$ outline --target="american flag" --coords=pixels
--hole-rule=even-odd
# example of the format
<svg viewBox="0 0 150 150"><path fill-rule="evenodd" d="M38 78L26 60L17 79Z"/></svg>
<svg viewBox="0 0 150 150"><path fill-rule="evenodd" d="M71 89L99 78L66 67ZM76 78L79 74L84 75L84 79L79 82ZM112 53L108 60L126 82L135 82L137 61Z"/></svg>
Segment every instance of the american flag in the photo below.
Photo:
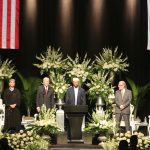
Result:
<svg viewBox="0 0 150 150"><path fill-rule="evenodd" d="M0 0L0 48L5 49L19 49L19 18L20 0Z"/></svg>

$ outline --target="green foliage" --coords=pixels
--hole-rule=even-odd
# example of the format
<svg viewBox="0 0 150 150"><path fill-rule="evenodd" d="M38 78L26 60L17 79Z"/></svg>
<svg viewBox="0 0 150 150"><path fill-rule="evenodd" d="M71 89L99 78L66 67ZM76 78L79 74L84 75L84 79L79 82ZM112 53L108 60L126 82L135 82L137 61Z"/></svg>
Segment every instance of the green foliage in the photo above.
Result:
<svg viewBox="0 0 150 150"><path fill-rule="evenodd" d="M56 99L63 100L65 94L69 86L69 83L68 85L65 78L65 74L63 75L62 75L58 73L56 75L53 71L53 74L52 72L50 78L51 80L53 89L54 89L56 97L58 98Z"/></svg>
<svg viewBox="0 0 150 150"><path fill-rule="evenodd" d="M19 77L22 83L24 98L25 98L25 102L28 116L30 116L31 109L34 101L35 101L36 98L35 95L38 87L41 83L41 79L37 78L38 77L34 77L24 78L18 71L17 74Z"/></svg>
<svg viewBox="0 0 150 150"><path fill-rule="evenodd" d="M40 149L38 145L34 144L29 144L26 149L27 150L39 150Z"/></svg>
<svg viewBox="0 0 150 150"><path fill-rule="evenodd" d="M146 94L150 91L150 83L149 83L145 85L140 87L137 85L136 84L132 79L128 78L127 77L127 82L128 82L131 88L133 94L132 103L134 106L134 114L136 118L137 114L137 111L142 108L143 105L145 101L145 98Z"/></svg>

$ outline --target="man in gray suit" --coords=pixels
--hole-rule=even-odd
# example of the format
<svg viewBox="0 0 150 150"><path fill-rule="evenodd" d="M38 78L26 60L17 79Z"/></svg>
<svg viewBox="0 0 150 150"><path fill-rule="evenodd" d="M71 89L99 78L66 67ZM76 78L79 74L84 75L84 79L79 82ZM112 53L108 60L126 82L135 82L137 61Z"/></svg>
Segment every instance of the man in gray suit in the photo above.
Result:
<svg viewBox="0 0 150 150"><path fill-rule="evenodd" d="M118 85L119 90L116 91L115 95L116 111L115 109L116 123L116 127L119 128L120 126L120 122L123 116L125 122L126 130L126 131L130 131L130 123L129 119L130 113L130 105L132 97L132 93L131 91L127 89L125 81L120 81Z"/></svg>
<svg viewBox="0 0 150 150"><path fill-rule="evenodd" d="M50 108L52 108L54 105L54 92L53 88L49 85L49 79L50 78L47 77L43 78L43 85L39 86L37 93L36 104L37 111L40 112L40 107L44 104L48 110L49 107Z"/></svg>
<svg viewBox="0 0 150 150"><path fill-rule="evenodd" d="M84 89L80 87L80 82L78 78L73 78L73 86L71 87L67 90L65 100L66 104L73 105L85 105L86 103L86 96L85 91Z"/></svg>

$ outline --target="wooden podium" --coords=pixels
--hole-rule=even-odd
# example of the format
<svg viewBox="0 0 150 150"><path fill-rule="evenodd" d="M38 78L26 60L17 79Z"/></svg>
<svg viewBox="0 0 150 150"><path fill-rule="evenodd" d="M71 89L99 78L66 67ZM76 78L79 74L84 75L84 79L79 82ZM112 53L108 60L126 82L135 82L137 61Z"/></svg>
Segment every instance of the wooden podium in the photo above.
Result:
<svg viewBox="0 0 150 150"><path fill-rule="evenodd" d="M88 111L88 106L86 105L64 105L64 109L66 116L68 120L68 143L84 143L83 139L82 138L82 133L81 129L82 125L83 117Z"/></svg>

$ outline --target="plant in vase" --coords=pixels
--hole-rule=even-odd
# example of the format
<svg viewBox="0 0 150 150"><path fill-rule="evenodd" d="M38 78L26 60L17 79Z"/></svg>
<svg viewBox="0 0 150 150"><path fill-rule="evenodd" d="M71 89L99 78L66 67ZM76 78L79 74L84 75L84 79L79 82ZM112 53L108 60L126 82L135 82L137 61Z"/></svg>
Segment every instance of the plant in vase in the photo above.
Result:
<svg viewBox="0 0 150 150"><path fill-rule="evenodd" d="M53 72L55 73L59 73L63 74L65 71L67 66L66 63L67 59L63 59L63 55L61 51L60 53L60 49L56 49L49 46L50 47L48 47L46 52L40 54L40 56L36 56L36 59L40 61L39 65L38 63L37 63L33 65L40 69L41 74L46 73L49 75L51 75L51 71L53 74Z"/></svg>
<svg viewBox="0 0 150 150"><path fill-rule="evenodd" d="M79 54L77 53L75 58L74 60L70 57L68 55L67 68L67 73L70 79L74 78L75 77L79 78L81 82L82 83L86 81L92 72L92 68L91 65L93 64L90 64L91 60L87 58L87 53L84 57L82 62L82 60L80 60Z"/></svg>
<svg viewBox="0 0 150 150"><path fill-rule="evenodd" d="M53 89L54 89L56 96L59 101L57 102L62 103L62 101L67 90L69 86L70 85L66 83L65 74L63 75L59 74L59 73L55 75L55 73L51 73L50 79L51 79Z"/></svg>
<svg viewBox="0 0 150 150"><path fill-rule="evenodd" d="M61 130L58 127L58 125L56 121L56 115L55 117L56 112L56 108L51 109L47 109L45 105L42 105L41 110L39 114L39 120L35 121L35 123L30 124L29 123L28 128L37 134L41 135L45 134L44 135L56 134Z"/></svg>
<svg viewBox="0 0 150 150"><path fill-rule="evenodd" d="M85 132L88 132L93 134L92 144L96 144L96 145L100 143L100 142L107 141L105 140L113 135L113 129L114 123L112 119L111 119L109 114L106 112L102 112L104 113L100 112L102 111L96 110L96 112L94 112L93 111L92 116L90 120L90 123L88 123L86 129L85 127Z"/></svg>
<svg viewBox="0 0 150 150"><path fill-rule="evenodd" d="M113 133L113 129L114 123L112 119L111 119L109 114L106 112L100 114L99 111L100 110L97 110L93 112L90 120L90 124L89 122L87 126L85 129L86 132L89 132L94 134L98 134L109 135Z"/></svg>
<svg viewBox="0 0 150 150"><path fill-rule="evenodd" d="M99 56L96 56L95 63L95 68L98 70L102 70L100 69L107 71L111 77L113 77L112 83L113 82L115 74L121 72L129 71L128 70L129 64L127 62L128 57L123 58L123 53L119 54L118 51L118 47L117 47L113 50L109 48L103 48L103 49L102 53L99 53Z"/></svg>
<svg viewBox="0 0 150 150"><path fill-rule="evenodd" d="M113 94L113 87L110 86L112 79L113 78L108 78L108 73L105 73L104 71L100 71L96 74L91 75L89 82L88 81L87 85L89 88L88 93L90 97L90 99L96 99L99 95L103 100L107 101L108 97L112 92Z"/></svg>

